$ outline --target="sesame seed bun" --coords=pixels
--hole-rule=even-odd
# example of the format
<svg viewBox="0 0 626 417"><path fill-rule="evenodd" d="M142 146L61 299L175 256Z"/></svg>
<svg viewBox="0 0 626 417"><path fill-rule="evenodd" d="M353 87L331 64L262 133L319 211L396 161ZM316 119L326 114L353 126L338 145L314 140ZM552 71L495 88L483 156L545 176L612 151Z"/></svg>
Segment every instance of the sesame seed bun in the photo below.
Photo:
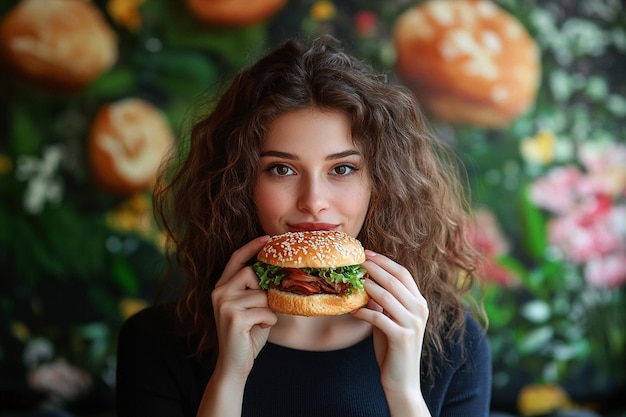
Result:
<svg viewBox="0 0 626 417"><path fill-rule="evenodd" d="M359 241L342 232L336 231L306 231L304 232L290 232L272 237L257 256L257 260L276 266L296 268L323 268L336 267L360 264L365 261L364 249Z"/></svg>
<svg viewBox="0 0 626 417"><path fill-rule="evenodd" d="M281 285L286 281L297 282L304 277L305 281L323 282L324 278L312 276L314 272L295 271L303 268L326 269L331 268L348 267L360 264L365 261L364 249L359 241L342 232L334 231L308 231L289 233L273 236L256 257L259 261L267 264L290 269L287 273L287 277L282 280ZM293 287L270 286L267 290L269 308L278 313L305 316L330 316L348 313L366 305L369 299L368 295L361 286L358 290L348 284L350 290L342 293L327 293L321 290L317 293L301 293L290 291ZM321 289L328 285L320 285Z"/></svg>

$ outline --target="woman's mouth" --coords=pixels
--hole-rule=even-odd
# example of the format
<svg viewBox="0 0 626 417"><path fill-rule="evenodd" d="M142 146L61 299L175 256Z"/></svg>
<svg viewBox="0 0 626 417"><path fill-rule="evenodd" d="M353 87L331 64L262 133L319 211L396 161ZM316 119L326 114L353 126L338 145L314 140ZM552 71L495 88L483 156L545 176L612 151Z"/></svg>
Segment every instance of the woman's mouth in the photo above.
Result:
<svg viewBox="0 0 626 417"><path fill-rule="evenodd" d="M310 222L291 224L288 227L290 232L314 231L319 230L327 231L334 230L338 228L337 224L326 223Z"/></svg>

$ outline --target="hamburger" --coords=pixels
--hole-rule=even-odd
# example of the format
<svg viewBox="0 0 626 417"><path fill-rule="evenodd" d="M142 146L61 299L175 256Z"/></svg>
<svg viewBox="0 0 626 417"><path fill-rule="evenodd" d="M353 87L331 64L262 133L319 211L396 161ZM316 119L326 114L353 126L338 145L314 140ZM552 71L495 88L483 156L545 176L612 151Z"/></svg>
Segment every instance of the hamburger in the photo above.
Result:
<svg viewBox="0 0 626 417"><path fill-rule="evenodd" d="M260 287L267 290L269 307L275 312L303 316L328 316L344 314L366 305L369 298L363 287L363 280L367 273L360 265L365 259L364 249L359 241L342 232L336 231L305 231L288 233L273 236L260 251L253 268L260 280Z"/></svg>

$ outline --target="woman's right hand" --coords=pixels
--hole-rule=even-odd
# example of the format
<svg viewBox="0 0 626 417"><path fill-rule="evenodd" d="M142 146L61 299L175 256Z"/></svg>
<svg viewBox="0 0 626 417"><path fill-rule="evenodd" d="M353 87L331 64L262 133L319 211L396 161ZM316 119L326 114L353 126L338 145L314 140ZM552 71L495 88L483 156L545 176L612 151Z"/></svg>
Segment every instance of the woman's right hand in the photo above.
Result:
<svg viewBox="0 0 626 417"><path fill-rule="evenodd" d="M277 321L277 317L268 307L266 291L260 288L258 277L250 266L246 266L248 260L257 254L268 240L269 236L262 236L248 243L233 253L214 289L212 296L213 307L216 321L219 350L217 368L223 371L227 370L231 377L240 378L244 383L248 376L256 357L268 339L270 329Z"/></svg>

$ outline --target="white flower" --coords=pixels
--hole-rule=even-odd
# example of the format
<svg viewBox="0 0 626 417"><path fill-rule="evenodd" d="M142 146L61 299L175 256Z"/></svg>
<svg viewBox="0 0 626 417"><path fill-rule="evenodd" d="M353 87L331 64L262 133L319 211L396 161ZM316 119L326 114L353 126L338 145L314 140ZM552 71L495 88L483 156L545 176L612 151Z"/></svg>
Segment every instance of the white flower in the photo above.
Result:
<svg viewBox="0 0 626 417"><path fill-rule="evenodd" d="M50 361L54 355L54 347L50 340L40 337L31 339L27 342L23 352L23 360L26 367L33 368L41 363Z"/></svg>
<svg viewBox="0 0 626 417"><path fill-rule="evenodd" d="M24 209L31 214L39 214L43 209L46 202L57 203L61 202L63 191L63 184L57 172L60 166L64 156L64 148L59 145L55 146L50 146L45 148L41 159L27 155L22 155L18 158L17 163L16 177L18 181L28 181L27 187L24 194L23 201Z"/></svg>
<svg viewBox="0 0 626 417"><path fill-rule="evenodd" d="M551 314L550 308L548 304L541 300L534 300L526 303L522 306L521 312L524 317L531 321L535 323L541 323L546 322L550 318Z"/></svg>

